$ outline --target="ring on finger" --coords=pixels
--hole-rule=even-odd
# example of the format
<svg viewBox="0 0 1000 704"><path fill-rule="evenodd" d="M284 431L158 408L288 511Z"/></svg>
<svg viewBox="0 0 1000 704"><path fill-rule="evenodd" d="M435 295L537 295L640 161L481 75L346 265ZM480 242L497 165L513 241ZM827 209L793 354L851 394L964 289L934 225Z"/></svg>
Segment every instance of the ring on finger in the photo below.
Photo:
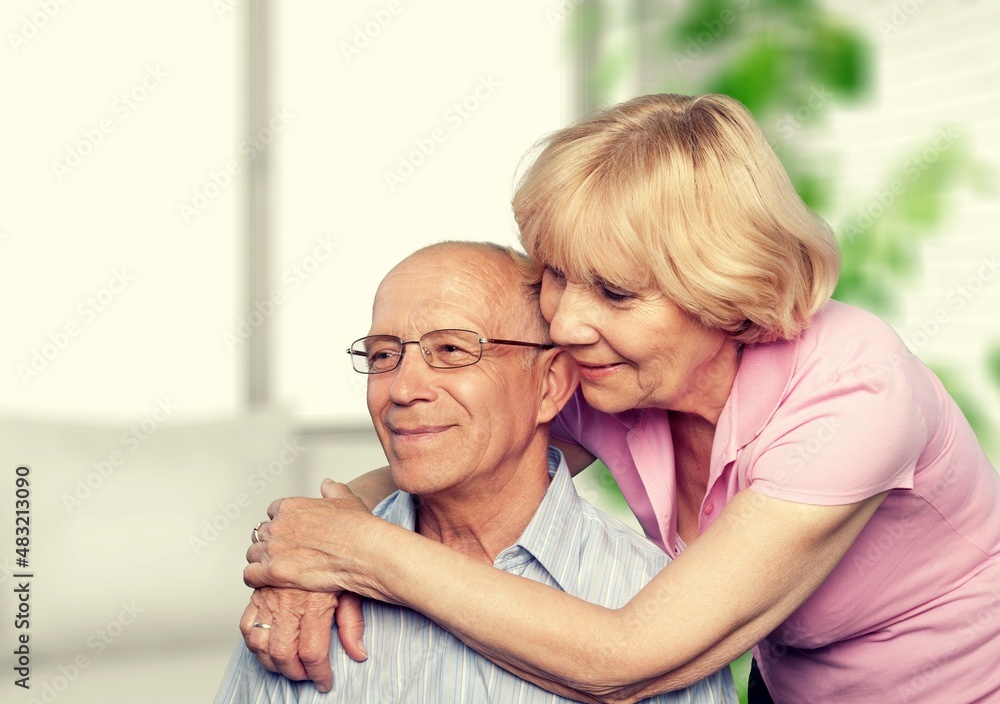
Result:
<svg viewBox="0 0 1000 704"><path fill-rule="evenodd" d="M257 523L254 527L252 532L253 542L256 543L260 541L258 533L258 529L267 521L262 520Z"/></svg>

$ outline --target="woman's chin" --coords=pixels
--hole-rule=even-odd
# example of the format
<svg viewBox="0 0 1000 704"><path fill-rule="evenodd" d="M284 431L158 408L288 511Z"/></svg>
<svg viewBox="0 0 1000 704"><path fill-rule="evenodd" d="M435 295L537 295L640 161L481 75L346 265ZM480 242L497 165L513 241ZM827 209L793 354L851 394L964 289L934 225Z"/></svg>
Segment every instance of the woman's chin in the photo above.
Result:
<svg viewBox="0 0 1000 704"><path fill-rule="evenodd" d="M605 384L597 384L581 379L581 389L588 404L595 409L607 413L616 413L626 411L635 408L635 399L623 389Z"/></svg>

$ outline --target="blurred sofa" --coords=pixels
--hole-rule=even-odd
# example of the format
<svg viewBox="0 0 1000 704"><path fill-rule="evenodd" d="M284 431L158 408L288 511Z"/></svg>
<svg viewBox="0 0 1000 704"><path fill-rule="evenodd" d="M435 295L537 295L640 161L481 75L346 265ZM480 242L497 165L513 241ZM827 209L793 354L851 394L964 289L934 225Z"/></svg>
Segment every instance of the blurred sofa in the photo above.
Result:
<svg viewBox="0 0 1000 704"><path fill-rule="evenodd" d="M16 628L13 618L0 619L0 643L7 680L16 679L18 635L29 634L30 691L5 682L4 702L81 703L188 702L211 701L238 634L238 621L251 593L241 581L251 530L275 498L291 495L317 495L319 481L326 475L344 481L385 461L373 432L364 428L345 432L295 432L287 414L272 412L197 423L177 421L164 405L145 418L120 425L0 418L0 458L6 485L0 491L0 612L14 615L19 607L17 585L30 583L28 627ZM27 571L16 567L14 550L15 470L20 464L29 467L31 525ZM33 575L28 581L10 576L25 571Z"/></svg>

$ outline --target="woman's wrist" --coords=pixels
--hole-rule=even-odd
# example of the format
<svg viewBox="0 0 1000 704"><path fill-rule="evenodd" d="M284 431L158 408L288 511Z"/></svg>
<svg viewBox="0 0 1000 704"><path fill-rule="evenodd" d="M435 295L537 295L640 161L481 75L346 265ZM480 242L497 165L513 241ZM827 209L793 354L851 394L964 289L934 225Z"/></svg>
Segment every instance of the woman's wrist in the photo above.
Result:
<svg viewBox="0 0 1000 704"><path fill-rule="evenodd" d="M400 574L401 561L397 558L411 549L406 541L413 538L421 539L416 534L370 514L365 515L357 514L348 525L335 529L323 549L325 556L324 564L311 579L317 580L319 589L323 591L349 591L370 598L382 601L394 601L399 598L392 586L406 577Z"/></svg>
<svg viewBox="0 0 1000 704"><path fill-rule="evenodd" d="M348 488L371 510L383 500L397 489L393 481L388 467L383 467L369 472L353 479L347 483Z"/></svg>

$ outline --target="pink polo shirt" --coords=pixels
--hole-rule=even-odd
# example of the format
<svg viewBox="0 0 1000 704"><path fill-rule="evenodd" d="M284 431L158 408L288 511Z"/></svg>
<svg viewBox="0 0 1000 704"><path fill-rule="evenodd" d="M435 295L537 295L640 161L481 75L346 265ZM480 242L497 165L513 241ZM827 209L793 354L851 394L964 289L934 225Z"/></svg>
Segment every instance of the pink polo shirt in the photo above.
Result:
<svg viewBox="0 0 1000 704"><path fill-rule="evenodd" d="M1000 477L988 461L970 427L935 375L910 353L889 325L869 313L833 300L795 341L747 346L729 398L718 423L712 453L708 492L702 503L699 532L706 530L738 491L746 489L783 500L820 505L852 503L891 490L848 553L818 590L754 651L776 703L1000 702ZM586 447L608 466L648 537L673 556L683 548L676 533L673 450L667 412L656 408L607 415L588 407L579 389L553 425L553 434Z"/></svg>

